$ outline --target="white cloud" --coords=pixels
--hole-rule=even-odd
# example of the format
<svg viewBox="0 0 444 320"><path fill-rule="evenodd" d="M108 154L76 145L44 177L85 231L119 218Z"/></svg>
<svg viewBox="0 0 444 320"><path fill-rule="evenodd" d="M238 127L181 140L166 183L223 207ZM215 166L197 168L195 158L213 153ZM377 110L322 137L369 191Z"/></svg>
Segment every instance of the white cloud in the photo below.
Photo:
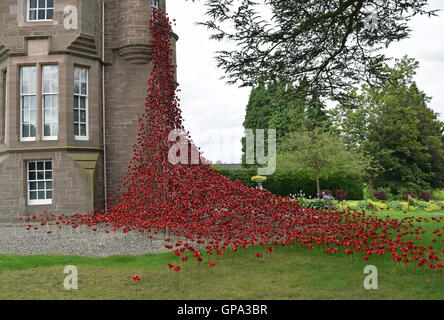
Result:
<svg viewBox="0 0 444 320"><path fill-rule="evenodd" d="M180 0L169 0L167 10L171 19L176 19L174 30L179 36L177 47L178 79L182 90L180 96L185 126L206 157L214 162L219 159L225 162L239 163L241 156L241 145L240 141L244 131L242 125L244 120L250 89L226 85L224 80L220 80L224 73L216 67L215 52L224 49L231 44L208 40L209 33L204 27L195 25L196 22L204 20L205 9L202 2L195 2ZM442 33L444 29L444 13L439 17L430 18L423 16L415 17L410 24L413 31L411 37L389 48L386 52L391 56L400 58L406 54L416 59L421 63L416 78L419 88L433 98L431 106L435 111L441 113L444 120L444 43ZM444 6L441 0L431 0L431 8L438 9ZM220 143L223 139L231 141L227 148L221 148Z"/></svg>

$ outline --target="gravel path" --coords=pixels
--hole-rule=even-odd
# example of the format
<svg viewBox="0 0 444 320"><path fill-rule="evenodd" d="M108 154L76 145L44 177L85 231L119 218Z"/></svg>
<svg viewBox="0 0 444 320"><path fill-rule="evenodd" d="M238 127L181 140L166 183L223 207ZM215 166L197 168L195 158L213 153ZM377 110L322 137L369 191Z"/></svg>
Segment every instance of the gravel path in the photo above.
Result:
<svg viewBox="0 0 444 320"><path fill-rule="evenodd" d="M440 216L444 216L444 213L429 213L432 215Z"/></svg>
<svg viewBox="0 0 444 320"><path fill-rule="evenodd" d="M99 231L94 232L88 227L82 226L75 229L67 227L59 229L55 226L51 226L39 227L39 230L28 230L23 226L0 225L0 254L23 255L53 254L56 255L72 255L90 257L106 257L116 255L141 255L149 253L154 253L167 252L163 235L158 235L156 239L148 239L147 234L134 231L126 233L119 231L107 233L104 232L105 228L95 226ZM47 234L48 230L53 233Z"/></svg>

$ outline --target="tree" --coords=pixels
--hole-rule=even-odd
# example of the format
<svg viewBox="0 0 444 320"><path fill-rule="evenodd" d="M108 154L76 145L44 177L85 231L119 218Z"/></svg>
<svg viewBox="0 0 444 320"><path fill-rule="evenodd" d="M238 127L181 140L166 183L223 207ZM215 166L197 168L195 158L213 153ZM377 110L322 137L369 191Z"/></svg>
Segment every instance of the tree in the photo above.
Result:
<svg viewBox="0 0 444 320"><path fill-rule="evenodd" d="M296 88L291 85L277 82L266 85L263 83L252 89L246 109L246 114L244 124L244 129L276 129L277 145L279 146L288 133L308 129L310 130L318 126L330 126L328 114L325 110L325 106L318 97L311 97L305 87ZM242 162L245 166L245 138L242 139L243 153ZM269 145L266 140L265 146Z"/></svg>
<svg viewBox="0 0 444 320"><path fill-rule="evenodd" d="M281 80L298 86L305 80L310 86L310 92L316 92L318 96L339 98L354 85L365 80L371 84L380 79L375 77L386 58L379 51L394 42L407 38L411 31L408 24L414 15L436 16L436 10L427 10L428 0L265 0L261 1L249 0L205 0L208 20L200 23L211 31L210 39L234 41L235 49L218 52L216 57L219 67L225 71L228 83L238 83L242 86L253 86L265 81L274 81Z"/></svg>
<svg viewBox="0 0 444 320"><path fill-rule="evenodd" d="M362 85L360 92L356 89L350 92L350 97L332 111L335 130L340 133L342 141L351 149L360 151L372 158L373 167L379 167L379 170L373 170L369 172L369 184L372 189L379 187L389 188L394 192L399 192L403 189L420 189L439 188L444 186L444 162L443 123L439 121L437 115L426 105L432 99L419 89L413 79L418 62L405 56L402 60L396 60L394 67L385 66L383 70L385 79L382 86L373 87Z"/></svg>
<svg viewBox="0 0 444 320"><path fill-rule="evenodd" d="M320 176L335 172L350 173L360 175L368 168L369 163L362 153L355 151L348 151L343 143L341 143L338 137L331 133L320 128L317 128L312 131L294 132L287 136L282 146L282 152L278 156L278 168L282 168L283 163L287 169L295 170L300 169L314 169L317 192L318 196L321 190L320 181Z"/></svg>

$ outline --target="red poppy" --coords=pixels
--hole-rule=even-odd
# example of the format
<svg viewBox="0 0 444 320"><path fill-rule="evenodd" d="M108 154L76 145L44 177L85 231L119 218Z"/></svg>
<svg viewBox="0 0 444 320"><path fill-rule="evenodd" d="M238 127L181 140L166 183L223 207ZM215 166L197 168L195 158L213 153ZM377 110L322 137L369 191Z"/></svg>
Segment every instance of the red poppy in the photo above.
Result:
<svg viewBox="0 0 444 320"><path fill-rule="evenodd" d="M267 191L250 188L238 181L234 182L220 174L205 162L198 147L194 145L189 134L185 130L177 94L180 90L175 78L176 68L171 57L174 53L171 44L171 24L168 17L159 9L153 14L150 22L152 35L152 72L149 80L145 108L137 120L139 131L132 158L127 168L127 174L117 192L109 192L108 210L96 209L86 214L60 215L56 218L59 228L68 227L76 228L85 224L95 232L97 224L103 224L113 231L120 230L124 233L135 231L157 235L165 234L165 249L172 250L174 244L176 256L181 256L185 249L192 253L198 262L202 262L201 253L192 246L204 247L210 255L215 250L219 256L228 248L234 253L240 248L258 245L265 246L269 244L287 246L296 245L311 249L315 246L329 248L324 250L327 255L337 252L339 247L344 248L347 255L362 252L365 259L373 255L392 254L392 261L409 263L413 260L423 267L427 262L431 268L440 268L433 264L440 259L431 247L417 247L414 242L423 239L426 230L415 226L419 223L441 223L444 217L418 218L405 216L400 220L388 217L382 218L375 214L378 210L371 208L360 211L349 207L339 211L331 210L323 211L301 207L300 201L274 195ZM184 143L188 148L188 159L194 153L199 156L198 163L174 165L169 161L169 151L176 142ZM43 215L27 215L25 220L37 222L27 226L27 230L39 230L34 225L45 219ZM181 131L175 142L169 139L172 127ZM437 240L443 234L439 229L432 238ZM171 270L175 265L169 264L167 268Z"/></svg>

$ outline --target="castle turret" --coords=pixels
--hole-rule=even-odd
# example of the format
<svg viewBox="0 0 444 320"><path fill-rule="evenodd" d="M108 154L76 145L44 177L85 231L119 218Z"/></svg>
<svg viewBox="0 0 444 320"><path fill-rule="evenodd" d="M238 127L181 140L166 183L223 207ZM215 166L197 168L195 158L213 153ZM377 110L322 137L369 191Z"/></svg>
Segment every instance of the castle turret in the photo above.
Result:
<svg viewBox="0 0 444 320"><path fill-rule="evenodd" d="M151 0L135 1L119 1L118 8L119 17L118 22L118 55L121 56L128 61L135 64L143 64L149 62L151 59L151 48L150 44L151 40L151 34L149 26L149 22L151 14Z"/></svg>
<svg viewBox="0 0 444 320"><path fill-rule="evenodd" d="M110 12L106 11L109 17L118 16L116 25L109 24L110 32L107 31L108 43L115 42L109 55L109 64L106 68L106 91L107 95L106 108L107 173L108 179L107 190L112 191L119 187L127 171L127 167L132 156L133 146L137 141L138 127L138 114L144 112L147 89L147 82L152 69L152 54L150 21L153 5L165 11L165 0L129 0L125 1L119 1L114 5L109 7ZM177 36L172 34L171 45L175 48Z"/></svg>

